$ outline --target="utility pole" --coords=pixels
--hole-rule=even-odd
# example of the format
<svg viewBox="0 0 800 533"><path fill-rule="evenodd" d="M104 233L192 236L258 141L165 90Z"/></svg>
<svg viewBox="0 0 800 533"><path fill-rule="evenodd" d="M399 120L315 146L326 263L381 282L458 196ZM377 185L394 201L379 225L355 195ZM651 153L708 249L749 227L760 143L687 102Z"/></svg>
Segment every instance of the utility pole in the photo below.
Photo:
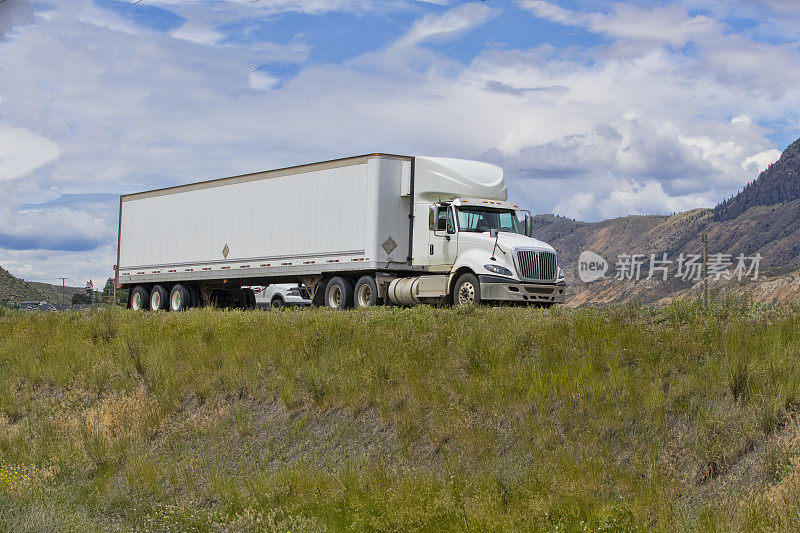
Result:
<svg viewBox="0 0 800 533"><path fill-rule="evenodd" d="M704 296L704 301L707 308L708 304L708 237L707 233L701 233L701 241L703 244L703 274Z"/></svg>
<svg viewBox="0 0 800 533"><path fill-rule="evenodd" d="M65 303L65 281L69 278L67 277L61 277L59 278L62 282L62 292L61 290L62 296L62 306L61 310L64 311L66 310Z"/></svg>

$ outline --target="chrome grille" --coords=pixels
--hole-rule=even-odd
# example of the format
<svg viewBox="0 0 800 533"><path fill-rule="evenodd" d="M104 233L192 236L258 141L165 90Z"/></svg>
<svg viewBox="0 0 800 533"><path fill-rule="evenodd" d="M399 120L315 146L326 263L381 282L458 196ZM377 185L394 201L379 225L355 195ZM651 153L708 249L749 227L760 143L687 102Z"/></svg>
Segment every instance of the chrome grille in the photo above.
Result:
<svg viewBox="0 0 800 533"><path fill-rule="evenodd" d="M555 279L557 271L556 254L551 252L538 252L530 250L518 250L516 253L518 274L524 279L550 281Z"/></svg>

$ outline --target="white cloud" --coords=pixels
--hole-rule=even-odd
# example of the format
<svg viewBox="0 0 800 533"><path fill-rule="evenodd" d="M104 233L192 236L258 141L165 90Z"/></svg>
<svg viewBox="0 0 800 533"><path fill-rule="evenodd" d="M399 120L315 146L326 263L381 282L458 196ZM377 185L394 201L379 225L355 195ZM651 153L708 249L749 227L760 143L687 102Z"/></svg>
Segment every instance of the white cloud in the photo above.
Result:
<svg viewBox="0 0 800 533"><path fill-rule="evenodd" d="M744 160L742 167L747 171L756 174L763 172L769 165L775 162L780 158L781 152L775 149L770 149L751 156Z"/></svg>
<svg viewBox="0 0 800 533"><path fill-rule="evenodd" d="M211 25L189 21L171 32L172 36L179 39L183 39L200 44L215 45L225 38L225 34L215 29Z"/></svg>
<svg viewBox="0 0 800 533"><path fill-rule="evenodd" d="M518 4L538 17L561 24L585 27L591 31L620 39L663 42L673 46L681 46L698 36L718 32L721 25L714 20L704 15L689 16L686 7L678 3L669 3L658 6L642 7L621 3L612 4L612 13L574 11L562 8L550 2L539 0L522 0Z"/></svg>
<svg viewBox="0 0 800 533"><path fill-rule="evenodd" d="M112 225L114 221L100 218L84 211L66 208L42 209L29 208L17 210L5 206L0 209L0 247L8 249L29 250L34 249L49 250L90 251L113 238Z"/></svg>
<svg viewBox="0 0 800 533"><path fill-rule="evenodd" d="M0 42L16 28L14 27L35 23L35 18L33 8L31 3L26 0L8 0L0 3Z"/></svg>
<svg viewBox="0 0 800 533"><path fill-rule="evenodd" d="M425 42L443 42L455 39L467 32L485 23L498 13L483 3L476 2L462 4L447 11L440 15L429 14L416 22L407 33L396 42L394 46L398 48L416 45Z"/></svg>
<svg viewBox="0 0 800 533"><path fill-rule="evenodd" d="M60 153L59 145L45 138L23 129L10 127L0 124L0 180L11 180L25 175L57 158Z"/></svg>
<svg viewBox="0 0 800 533"><path fill-rule="evenodd" d="M110 30L116 32L120 32L132 35L151 35L155 33L145 27L117 14L113 11L106 9L98 8L90 9L78 11L77 20L81 22Z"/></svg>
<svg viewBox="0 0 800 533"><path fill-rule="evenodd" d="M622 5L602 14L563 10L551 3L537 4L551 18L578 16L582 24L617 41L584 50L543 45L524 50L492 46L466 65L435 53L424 44L458 38L497 14L485 4L461 4L441 14L419 16L398 41L339 64L307 64L289 79L257 66L283 60L303 64L308 48L268 43L226 44L215 34L225 23L278 10L325 10L335 5L321 2L221 3L212 11L191 3L159 3L186 18L188 23L169 35L116 24L108 18L91 18L96 7L88 1L73 16L67 8L35 25L22 27L0 49L3 71L15 73L0 85L4 128L27 131L35 123L37 140L48 139L62 155L46 168L47 151L25 148L14 153L35 155L26 171L20 165L14 174L27 178L0 182L0 193L10 204L62 192L126 192L372 151L426 153L491 160L504 165L512 191L523 204L528 196L537 212L552 211L589 220L635 213L670 212L715 203L748 182L777 153L764 125L800 115L798 52L789 46L754 42L669 4L649 10ZM68 206L66 232L105 243L89 254L96 259L92 268L75 252L0 251L0 260L52 277L67 270L70 276L102 278L113 263L114 221L98 208ZM34 243L47 230L35 220L15 220L24 216L18 208L7 220L18 239ZM697 42L692 54L683 54L671 47L688 39ZM648 27L646 33L629 25L634 14ZM50 207L40 218L51 225L58 218ZM378 2L360 2L367 9L378 9ZM520 169L526 169L524 182L518 178Z"/></svg>
<svg viewBox="0 0 800 533"><path fill-rule="evenodd" d="M659 182L652 180L640 182L606 176L600 191L592 192L580 192L565 198L554 206L553 213L564 214L579 219L595 219L598 215L602 218L610 218L629 215L641 215L657 213L664 214L683 211L699 207L708 206L711 200L701 194L676 195L667 193Z"/></svg>
<svg viewBox="0 0 800 533"><path fill-rule="evenodd" d="M91 279L96 289L102 289L107 279L114 276L113 270L99 266L114 265L116 258L116 245L107 244L89 253L42 250L11 250L0 248L0 265L14 275L29 281L39 281L61 286L60 276L69 276L66 285L82 287L86 282Z"/></svg>
<svg viewBox="0 0 800 533"><path fill-rule="evenodd" d="M249 74L249 87L260 90L268 91L274 88L280 81L280 79L262 71L259 70L253 71Z"/></svg>

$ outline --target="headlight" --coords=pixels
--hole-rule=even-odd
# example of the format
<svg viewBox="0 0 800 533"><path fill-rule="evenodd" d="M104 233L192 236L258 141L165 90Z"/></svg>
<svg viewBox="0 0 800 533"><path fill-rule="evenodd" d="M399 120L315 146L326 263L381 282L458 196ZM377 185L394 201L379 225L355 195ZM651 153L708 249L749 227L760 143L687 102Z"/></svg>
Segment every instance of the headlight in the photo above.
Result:
<svg viewBox="0 0 800 533"><path fill-rule="evenodd" d="M560 266L559 266L557 270L557 281L561 281L565 279L565 275L564 272Z"/></svg>
<svg viewBox="0 0 800 533"><path fill-rule="evenodd" d="M512 276L512 272L507 268L497 265L489 264L484 266L484 268L489 271L501 275L508 276Z"/></svg>

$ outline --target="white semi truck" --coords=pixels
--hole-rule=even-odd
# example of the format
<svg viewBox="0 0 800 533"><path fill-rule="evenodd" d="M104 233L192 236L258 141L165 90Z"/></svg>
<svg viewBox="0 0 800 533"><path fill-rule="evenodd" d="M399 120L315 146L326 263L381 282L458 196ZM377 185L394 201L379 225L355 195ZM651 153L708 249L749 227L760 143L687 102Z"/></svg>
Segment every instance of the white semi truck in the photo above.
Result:
<svg viewBox="0 0 800 533"><path fill-rule="evenodd" d="M120 199L117 272L117 287L130 289L129 308L178 310L201 305L255 307L255 295L248 287L281 283L300 283L308 289L313 303L339 309L387 304L406 305L447 302L457 305L477 305L483 302L516 302L548 306L565 301L565 281L553 247L532 237L532 218L509 201L501 167L482 162L448 158L370 154L124 195Z"/></svg>

